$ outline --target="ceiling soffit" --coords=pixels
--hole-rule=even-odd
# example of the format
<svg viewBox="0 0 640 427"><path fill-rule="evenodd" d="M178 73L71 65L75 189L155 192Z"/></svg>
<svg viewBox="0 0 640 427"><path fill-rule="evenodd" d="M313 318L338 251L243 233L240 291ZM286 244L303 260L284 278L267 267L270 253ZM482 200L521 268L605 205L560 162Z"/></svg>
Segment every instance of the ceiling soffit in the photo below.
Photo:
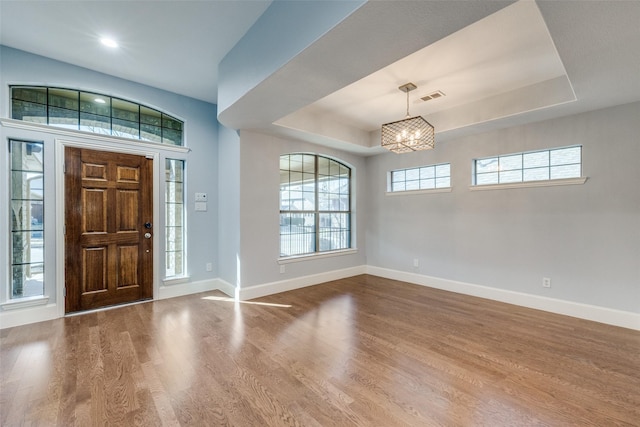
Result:
<svg viewBox="0 0 640 427"><path fill-rule="evenodd" d="M410 111L412 116L421 115L434 125L439 140L449 132L474 125L574 101L576 97L549 32L535 2L520 1L478 21L276 121L275 125L285 128L291 133L314 135L316 140L324 136L333 141L342 141L354 151L360 151L364 148L378 148L380 124L404 118L406 98L397 88L407 82L414 82L419 88L411 93ZM420 98L439 90L445 95L425 102Z"/></svg>

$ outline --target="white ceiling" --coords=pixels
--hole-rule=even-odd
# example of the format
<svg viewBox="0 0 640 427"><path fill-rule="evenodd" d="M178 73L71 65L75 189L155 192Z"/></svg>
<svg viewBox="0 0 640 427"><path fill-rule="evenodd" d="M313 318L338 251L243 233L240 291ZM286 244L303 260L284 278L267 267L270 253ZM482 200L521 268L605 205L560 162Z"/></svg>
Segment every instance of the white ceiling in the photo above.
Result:
<svg viewBox="0 0 640 427"><path fill-rule="evenodd" d="M411 80L420 87L415 93L421 96L434 90L442 90L448 97L420 105L413 97L411 115L422 114L436 127L436 144L475 133L550 119L640 101L640 1L576 1L570 0L540 1L369 1L227 109L218 113L224 125L239 129L257 129L368 155L381 153L379 125L405 117L404 97L397 87Z"/></svg>
<svg viewBox="0 0 640 427"><path fill-rule="evenodd" d="M0 44L48 57L122 78L213 103L217 101L218 64L254 23L270 4L271 0L221 0L124 1L76 0L66 1L44 0L0 0ZM112 51L99 43L99 39L106 36L116 39L121 47Z"/></svg>
<svg viewBox="0 0 640 427"><path fill-rule="evenodd" d="M379 152L379 124L405 117L405 95L396 88L410 80L419 87L411 95L411 115L422 115L435 125L437 141L498 127L521 124L640 100L640 1L497 1L369 1L223 112L219 118L227 126L286 135L363 154ZM217 100L217 64L268 7L271 1L168 0L164 1L14 1L0 0L0 43L9 46L213 103ZM122 46L117 52L105 51L96 41L102 34L117 38ZM424 103L417 98L439 89L446 97Z"/></svg>
<svg viewBox="0 0 640 427"><path fill-rule="evenodd" d="M335 120L369 132L378 129L382 123L390 121L390 111L394 114L394 121L406 116L406 94L397 88L408 82L414 83L418 88L409 94L411 116L421 115L432 121L436 127L442 129L440 124L428 118L435 113L521 89L567 75L564 67L535 2L525 1L513 4L371 74L295 112L292 117L299 122L303 114L317 117L322 114L328 120ZM445 96L425 102L420 98L440 90ZM289 120L285 117L280 121L290 127ZM571 101L575 99L572 93L564 100Z"/></svg>

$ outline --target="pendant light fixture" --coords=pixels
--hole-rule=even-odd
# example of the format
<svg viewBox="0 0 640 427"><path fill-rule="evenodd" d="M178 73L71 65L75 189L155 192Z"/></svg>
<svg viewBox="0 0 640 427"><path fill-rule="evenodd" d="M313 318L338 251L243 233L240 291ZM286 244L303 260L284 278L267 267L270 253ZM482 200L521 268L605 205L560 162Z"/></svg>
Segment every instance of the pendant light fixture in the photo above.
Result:
<svg viewBox="0 0 640 427"><path fill-rule="evenodd" d="M411 117L409 113L409 92L418 88L412 83L408 83L397 88L406 93L407 110L407 114L405 119L389 123L382 125L381 138L381 146L395 153L405 153L422 150L431 149L435 147L434 127L421 116Z"/></svg>

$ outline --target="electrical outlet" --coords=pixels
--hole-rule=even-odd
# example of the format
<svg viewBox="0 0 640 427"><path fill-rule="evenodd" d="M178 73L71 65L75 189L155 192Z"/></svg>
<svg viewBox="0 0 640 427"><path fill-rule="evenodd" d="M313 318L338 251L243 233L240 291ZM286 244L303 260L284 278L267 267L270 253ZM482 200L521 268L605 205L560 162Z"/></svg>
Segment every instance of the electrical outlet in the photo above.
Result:
<svg viewBox="0 0 640 427"><path fill-rule="evenodd" d="M285 267L287 266L283 265L280 265L279 270L281 274L285 273L286 269Z"/></svg>
<svg viewBox="0 0 640 427"><path fill-rule="evenodd" d="M419 266L419 259L417 258L416 257L413 261L413 267L418 268Z"/></svg>
<svg viewBox="0 0 640 427"><path fill-rule="evenodd" d="M544 277L543 280L542 286L546 288L550 288L551 286L551 280L552 279Z"/></svg>
<svg viewBox="0 0 640 427"><path fill-rule="evenodd" d="M211 272L213 269L213 264L211 263L206 263L206 270L207 272Z"/></svg>

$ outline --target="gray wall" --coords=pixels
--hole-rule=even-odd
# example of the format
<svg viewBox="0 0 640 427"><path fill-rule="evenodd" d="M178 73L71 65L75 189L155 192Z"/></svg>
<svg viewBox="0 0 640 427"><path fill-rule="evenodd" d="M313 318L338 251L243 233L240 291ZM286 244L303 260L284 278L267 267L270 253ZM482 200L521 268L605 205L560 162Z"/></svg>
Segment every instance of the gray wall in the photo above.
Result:
<svg viewBox="0 0 640 427"><path fill-rule="evenodd" d="M640 169L637 164L640 159L640 102L593 112L485 133L437 144L433 151L403 155L384 154L367 159L367 261L369 265L520 292L633 312L640 312ZM583 145L583 174L590 178L584 185L469 191L472 159L500 154L574 145ZM389 170L450 161L452 169L452 193L385 196L387 174ZM548 289L541 286L543 277L551 277L552 287ZM412 267L414 258L419 259L419 268Z"/></svg>
<svg viewBox="0 0 640 427"><path fill-rule="evenodd" d="M187 216L188 232L187 236L188 270L192 281L215 279L219 275L216 270L218 233L217 220L218 187L217 138L218 128L215 105L114 77L3 46L0 47L0 117L8 118L10 114L10 97L8 86L14 84L45 85L93 91L135 101L167 112L185 121L185 143L192 151L187 154L163 153L161 147L161 170L164 170L164 157L187 159ZM55 299L55 229L63 223L63 219L56 217L54 158L54 134L50 133L26 131L2 127L0 133L2 142L14 137L45 141L45 216L46 294ZM8 254L7 214L3 208L0 217L0 239L3 243L0 249L0 262L7 266ZM194 212L194 192L208 192L208 212ZM161 249L164 249L164 236L160 230L164 224L163 195L163 176L161 176L160 224L156 224L156 235L162 235ZM6 173L1 173L0 200L7 200ZM4 143L0 152L0 164L4 170L8 164L7 149ZM164 258L160 255L161 262L156 273L158 279L164 278ZM8 278L3 267L0 286L6 289ZM208 262L214 263L214 271L208 273L205 267Z"/></svg>
<svg viewBox="0 0 640 427"><path fill-rule="evenodd" d="M218 161L219 174L218 179L219 205L218 228L219 232L218 249L219 278L237 287L239 286L237 269L240 252L240 138L237 132L220 125L219 130Z"/></svg>
<svg viewBox="0 0 640 427"><path fill-rule="evenodd" d="M637 165L640 154L640 102L553 120L484 133L436 144L436 150L408 155L387 154L366 158L333 149L248 131L237 132L216 125L216 106L2 46L0 53L0 117L9 117L8 84L39 84L91 90L138 101L175 115L186 122L186 142L193 151L183 156L187 161L187 208L189 272L192 281L220 278L243 288L357 266L369 265L627 311L640 312L640 171ZM281 153L311 152L336 158L353 166L355 254L312 259L286 264L286 273L279 273L278 160ZM526 188L470 192L472 158L582 143L584 174L590 178L584 185ZM386 196L386 175L389 170L448 161L452 163L452 193ZM47 166L46 185L47 294L54 297L55 227L63 222L55 217L55 178L53 167ZM45 140L45 162L53 164L53 134L36 134L2 127L0 131L2 140L13 137ZM193 212L194 192L206 192L209 196L208 212ZM7 200L6 174L1 174L0 200ZM0 259L6 265L8 245L0 246ZM541 288L542 277L552 278L552 288ZM8 165L6 148L0 151L0 165ZM7 211L0 211L0 223L8 224ZM204 271L207 262L215 264L213 272ZM3 242L7 242L6 227L0 227ZM413 268L413 259L417 258L421 266ZM0 285L6 287L6 276Z"/></svg>
<svg viewBox="0 0 640 427"><path fill-rule="evenodd" d="M219 84L218 105L221 113L222 112L293 58L364 3L362 0L353 0L346 2L318 2L274 1L264 13L219 64Z"/></svg>
<svg viewBox="0 0 640 427"><path fill-rule="evenodd" d="M367 175L364 158L341 151L293 140L285 139L243 130L240 135L240 168L241 192L240 196L241 262L241 288L362 265L366 264L364 233L367 216L363 209L365 200ZM340 160L352 167L353 208L352 225L355 229L354 246L358 248L358 253L325 258L318 258L287 264L285 273L280 274L278 261L279 255L279 158L281 154L300 152L319 154Z"/></svg>

